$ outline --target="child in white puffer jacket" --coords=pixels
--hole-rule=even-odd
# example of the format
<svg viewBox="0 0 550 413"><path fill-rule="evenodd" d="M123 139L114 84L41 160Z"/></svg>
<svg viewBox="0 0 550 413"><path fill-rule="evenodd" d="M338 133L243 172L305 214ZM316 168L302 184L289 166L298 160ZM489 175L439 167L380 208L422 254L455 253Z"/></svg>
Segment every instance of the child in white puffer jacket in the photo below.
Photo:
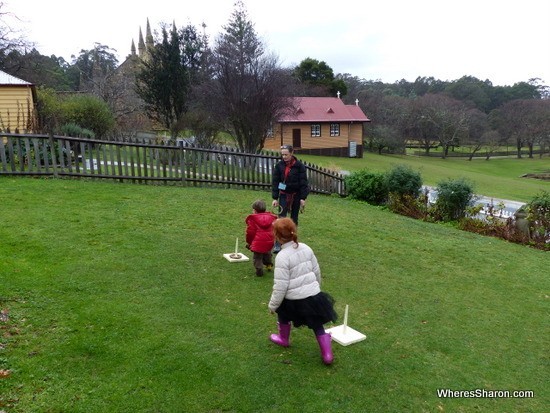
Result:
<svg viewBox="0 0 550 413"><path fill-rule="evenodd" d="M289 218L281 218L274 222L274 231L275 237L281 245L281 250L276 257L275 261L274 280L273 290L269 304L270 312L278 314L278 334L272 334L270 340L276 344L288 348L291 326L291 321L296 328L304 325L308 326L314 332L320 347L322 359L325 364L332 364L333 356L331 345L331 336L325 332L323 325L330 321L336 321L337 315L334 309L334 301L330 295L321 291L321 274L317 259L311 248L303 243L298 243L296 224Z"/></svg>

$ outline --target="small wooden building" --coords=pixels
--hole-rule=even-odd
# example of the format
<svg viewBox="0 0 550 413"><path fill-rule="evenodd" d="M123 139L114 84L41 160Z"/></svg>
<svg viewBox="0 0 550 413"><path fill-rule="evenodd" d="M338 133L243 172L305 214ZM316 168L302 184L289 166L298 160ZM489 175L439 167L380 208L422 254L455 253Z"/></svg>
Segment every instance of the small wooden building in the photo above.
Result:
<svg viewBox="0 0 550 413"><path fill-rule="evenodd" d="M293 111L289 114L282 117L274 126L272 134L266 138L263 149L274 150L279 150L282 145L289 144L295 148L295 153L345 157L363 157L363 141L364 123L370 121L358 105L347 105L338 97L294 97L293 102Z"/></svg>
<svg viewBox="0 0 550 413"><path fill-rule="evenodd" d="M0 70L0 131L15 133L30 133L34 131L36 123L36 90L35 85L15 77Z"/></svg>

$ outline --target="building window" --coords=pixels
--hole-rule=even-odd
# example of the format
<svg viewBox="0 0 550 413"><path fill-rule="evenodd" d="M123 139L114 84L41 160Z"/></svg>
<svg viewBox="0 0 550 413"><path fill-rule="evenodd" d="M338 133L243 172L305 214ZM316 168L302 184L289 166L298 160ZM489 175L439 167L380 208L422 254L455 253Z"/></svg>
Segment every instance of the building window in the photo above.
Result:
<svg viewBox="0 0 550 413"><path fill-rule="evenodd" d="M266 138L274 138L273 125L273 123L271 122L268 127L267 131L266 132Z"/></svg>
<svg viewBox="0 0 550 413"><path fill-rule="evenodd" d="M340 136L340 125L337 123L331 123L330 126L330 136L332 137L336 136Z"/></svg>
<svg viewBox="0 0 550 413"><path fill-rule="evenodd" d="M312 124L311 127L311 136L314 137L320 137L321 135L321 125L319 124Z"/></svg>

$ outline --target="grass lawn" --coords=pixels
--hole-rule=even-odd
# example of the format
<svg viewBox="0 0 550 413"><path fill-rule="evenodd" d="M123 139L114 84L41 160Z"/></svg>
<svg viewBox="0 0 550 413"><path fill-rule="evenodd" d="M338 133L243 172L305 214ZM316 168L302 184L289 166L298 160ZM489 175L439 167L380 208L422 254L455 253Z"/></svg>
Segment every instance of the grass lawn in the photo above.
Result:
<svg viewBox="0 0 550 413"><path fill-rule="evenodd" d="M275 330L275 318L267 310L272 284L271 274L255 278L252 263L228 263L221 254L233 251L237 236L243 246L244 220L255 198L269 199L269 192L136 185L108 182L0 177L0 311L0 412L406 412L544 412L549 407L549 253L436 224L412 220L360 202L334 197L312 195L300 222L300 239L316 250L323 276L323 289L335 297L341 317L346 304L350 304L350 326L368 335L366 340L344 348L334 342L335 363L331 366L323 366L313 334L305 328L293 330L288 350L270 343L267 336ZM534 391L533 398L439 398L436 389Z"/></svg>
<svg viewBox="0 0 550 413"><path fill-rule="evenodd" d="M424 184L434 186L442 180L449 178L453 179L466 178L474 184L474 189L477 194L498 198L524 202L528 202L542 190L550 191L550 181L545 181L520 177L524 174L550 172L550 158L547 156L543 158L497 158L486 161L480 159L469 161L465 158L452 158L445 159L430 157L421 157L398 155L379 155L365 152L364 158L347 158L325 157L306 155L298 155L300 159L323 167L338 170L355 171L365 168L369 170L383 172L398 164L404 164L421 173Z"/></svg>

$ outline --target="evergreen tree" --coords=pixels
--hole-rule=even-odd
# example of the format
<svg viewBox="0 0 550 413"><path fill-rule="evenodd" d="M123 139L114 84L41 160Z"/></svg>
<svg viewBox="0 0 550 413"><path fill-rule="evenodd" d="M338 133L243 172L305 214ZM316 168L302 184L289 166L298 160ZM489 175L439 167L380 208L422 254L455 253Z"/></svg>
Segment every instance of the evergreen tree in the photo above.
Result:
<svg viewBox="0 0 550 413"><path fill-rule="evenodd" d="M331 96L336 96L339 91L342 97L347 94L347 86L343 79L335 78L333 70L326 62L313 59L308 57L301 62L294 70L294 75L297 79L308 87L308 95Z"/></svg>
<svg viewBox="0 0 550 413"><path fill-rule="evenodd" d="M144 100L149 117L158 122L170 131L172 138L176 137L183 127L184 123L184 116L188 110L188 101L192 84L198 80L198 76L203 62L202 56L205 52L206 44L206 39L198 35L196 29L190 25L178 32L174 23L169 33L165 26L162 30L162 41L147 52L150 54L143 59L141 68L136 77L136 90L139 96Z"/></svg>
<svg viewBox="0 0 550 413"><path fill-rule="evenodd" d="M74 79L77 83L76 90L81 91L90 92L98 96L103 97L106 80L114 73L118 65L118 60L113 52L108 46L95 43L94 48L90 50L81 50L78 57L72 56L73 62L71 70L73 78L78 72L78 79Z"/></svg>

